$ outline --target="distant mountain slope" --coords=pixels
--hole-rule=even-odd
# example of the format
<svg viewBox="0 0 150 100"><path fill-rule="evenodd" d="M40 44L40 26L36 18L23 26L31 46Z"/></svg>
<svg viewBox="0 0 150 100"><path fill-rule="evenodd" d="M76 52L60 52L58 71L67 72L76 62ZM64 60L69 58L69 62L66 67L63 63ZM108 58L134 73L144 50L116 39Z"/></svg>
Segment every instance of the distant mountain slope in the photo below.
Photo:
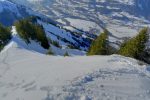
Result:
<svg viewBox="0 0 150 100"><path fill-rule="evenodd" d="M43 28L45 32L45 33L50 45L51 45L50 47L54 55L63 55L67 52L70 55L85 55L85 51L87 51L92 41L96 36L85 32L79 31L79 30L75 32L62 28L59 24L53 23L52 22L40 17L32 17L28 19L35 24L41 25ZM45 54L49 51L45 49L35 40L30 40L32 41L28 44L19 36L18 32L17 32L15 27L13 27L12 30L12 39L8 45L4 48L4 50L12 46L13 45L17 47L33 51L38 52L44 54ZM26 27L28 27L27 25Z"/></svg>
<svg viewBox="0 0 150 100"><path fill-rule="evenodd" d="M56 22L51 20L52 19L47 18L40 14L32 11L32 10L18 4L13 3L7 0L1 0L0 3L0 23L5 24L3 25L11 26L15 21L31 16L35 16L36 20L36 23L42 26L43 27L48 39L53 43L50 43L52 46L54 54L59 55L64 55L65 52L67 52L71 55L85 55L85 52L83 51L87 51L91 43L92 39L94 39L96 36L77 29L72 27L70 28L75 29L72 31L68 29L64 28ZM38 47L40 46L38 43L34 42L29 45L26 44L23 40L21 41L20 40L22 39L17 36L19 35L13 35L13 42L17 43L17 45L19 44L19 48L20 46L26 49L30 49L37 52L42 53L46 53L47 51L48 50L44 50L42 47ZM20 41L20 42L18 44L18 41ZM56 46L52 45L55 44ZM15 30L14 27L13 30ZM14 31L12 32L14 33ZM15 33L16 34L16 31ZM59 47L56 47L57 46Z"/></svg>
<svg viewBox="0 0 150 100"><path fill-rule="evenodd" d="M10 26L11 25L17 20L21 18L27 17L28 16L32 14L33 14L32 10L27 8L24 6L18 5L8 1L9 0L0 0L0 22L5 25Z"/></svg>
<svg viewBox="0 0 150 100"><path fill-rule="evenodd" d="M123 37L132 37L136 35L140 29L146 26L150 26L150 17L149 19L150 13L150 8L149 10L150 1L148 0L39 0L33 0L35 1L29 0L24 0L21 2L20 0L11 0L13 1L30 7L32 4L32 9L33 9L46 15L52 19L61 23L62 23L63 27L73 30L72 26L77 28L81 30L87 31L91 33L98 34L103 31L104 28L107 28L110 32L110 38L109 38L112 43L115 42L122 41ZM24 2L28 3L26 4L22 2Z"/></svg>

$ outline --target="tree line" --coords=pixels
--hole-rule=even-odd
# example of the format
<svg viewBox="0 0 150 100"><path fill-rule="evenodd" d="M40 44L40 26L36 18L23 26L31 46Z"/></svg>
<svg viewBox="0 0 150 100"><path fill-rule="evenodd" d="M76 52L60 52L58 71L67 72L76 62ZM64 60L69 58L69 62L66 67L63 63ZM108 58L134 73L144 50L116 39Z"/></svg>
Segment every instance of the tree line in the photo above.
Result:
<svg viewBox="0 0 150 100"><path fill-rule="evenodd" d="M149 63L150 63L150 53L148 49L147 49L145 44L148 42L149 37L148 32L148 28L145 28L141 30L138 34L138 35L128 40L123 42L121 45L119 50L115 51L115 49L113 49L113 47L109 45L108 38L108 31L106 30L98 36L96 40L94 40L90 47L88 52L87 55L101 55L118 54L123 55L123 56L135 58L146 62Z"/></svg>
<svg viewBox="0 0 150 100"><path fill-rule="evenodd" d="M10 28L6 27L1 24L0 25L0 52L4 47L7 43L8 43L11 38L11 33Z"/></svg>
<svg viewBox="0 0 150 100"><path fill-rule="evenodd" d="M26 43L30 43L32 39L33 40L34 40L40 43L43 48L48 49L49 49L50 45L49 46L48 40L46 36L45 32L42 26L38 24L32 22L30 18L28 19L24 19L20 20L15 23L16 29L19 35Z"/></svg>

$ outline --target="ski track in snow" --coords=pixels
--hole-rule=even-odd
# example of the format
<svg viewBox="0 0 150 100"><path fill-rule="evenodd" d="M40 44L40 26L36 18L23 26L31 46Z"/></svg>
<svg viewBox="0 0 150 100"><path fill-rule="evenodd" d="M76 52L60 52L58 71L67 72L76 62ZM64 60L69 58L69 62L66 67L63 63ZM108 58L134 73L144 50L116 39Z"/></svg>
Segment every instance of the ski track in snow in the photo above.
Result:
<svg viewBox="0 0 150 100"><path fill-rule="evenodd" d="M71 80L71 84L66 86L60 87L62 88L53 87L47 90L48 89L46 87L47 92L47 96L45 100L56 100L54 99L63 100L61 99L66 100L149 100L150 96L149 97L150 92L149 83L150 83L149 76L145 75L146 74L140 71L141 70L135 69L136 68L129 70L131 69L121 68L123 69L113 70L107 69L103 68L105 69L99 69L99 71L96 71L92 73L90 73L81 77L82 76L75 78L72 82ZM128 61L127 65L131 65L131 62ZM54 91L59 91L59 93L55 93Z"/></svg>

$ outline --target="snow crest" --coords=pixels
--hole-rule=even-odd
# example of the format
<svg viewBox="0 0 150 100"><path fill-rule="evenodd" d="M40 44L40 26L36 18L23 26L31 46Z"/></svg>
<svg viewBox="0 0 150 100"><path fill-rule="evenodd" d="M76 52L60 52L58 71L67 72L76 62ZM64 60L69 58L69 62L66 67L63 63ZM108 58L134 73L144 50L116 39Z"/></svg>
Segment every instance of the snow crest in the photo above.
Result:
<svg viewBox="0 0 150 100"><path fill-rule="evenodd" d="M38 53L33 52L18 48L10 48L6 51L0 54L0 99L3 100L45 100L101 100L99 99L108 100L149 100L150 96L150 86L149 88L150 80L150 68L145 65L138 65L138 61L130 58L123 57L118 55L106 56L93 56L89 57L85 56L77 57L72 57L50 56L42 55Z"/></svg>

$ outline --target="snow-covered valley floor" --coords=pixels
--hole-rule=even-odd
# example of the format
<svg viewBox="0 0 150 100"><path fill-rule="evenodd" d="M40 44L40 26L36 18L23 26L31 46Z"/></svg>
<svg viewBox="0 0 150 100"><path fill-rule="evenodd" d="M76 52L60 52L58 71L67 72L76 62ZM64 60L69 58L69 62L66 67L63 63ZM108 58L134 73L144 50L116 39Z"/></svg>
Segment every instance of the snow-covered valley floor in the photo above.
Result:
<svg viewBox="0 0 150 100"><path fill-rule="evenodd" d="M12 43L6 51L0 53L0 100L150 100L150 69L148 66L144 65L141 66L137 64L137 61L129 58L123 57L118 55L106 56L93 56L89 57L85 56L70 57L54 56L50 56L44 55L34 52L23 49L16 46Z"/></svg>

